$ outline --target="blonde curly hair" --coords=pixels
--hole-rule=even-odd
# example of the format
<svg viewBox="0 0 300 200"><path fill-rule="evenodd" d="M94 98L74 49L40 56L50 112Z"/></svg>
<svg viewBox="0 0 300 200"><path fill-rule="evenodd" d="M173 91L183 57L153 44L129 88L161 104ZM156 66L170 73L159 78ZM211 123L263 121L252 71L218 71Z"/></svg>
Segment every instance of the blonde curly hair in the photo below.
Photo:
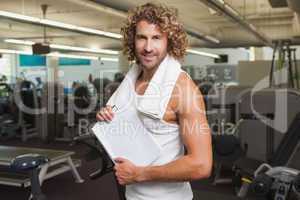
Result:
<svg viewBox="0 0 300 200"><path fill-rule="evenodd" d="M136 27L139 21L145 20L150 23L156 24L160 29L163 33L168 33L168 45L167 50L168 54L179 60L183 59L188 43L187 36L182 24L178 22L178 15L177 9L151 3L148 3L141 6L136 7L134 10L130 11L127 20L125 21L125 25L121 29L121 33L123 36L123 53L127 56L129 61L132 61L136 59L135 50L135 41Z"/></svg>

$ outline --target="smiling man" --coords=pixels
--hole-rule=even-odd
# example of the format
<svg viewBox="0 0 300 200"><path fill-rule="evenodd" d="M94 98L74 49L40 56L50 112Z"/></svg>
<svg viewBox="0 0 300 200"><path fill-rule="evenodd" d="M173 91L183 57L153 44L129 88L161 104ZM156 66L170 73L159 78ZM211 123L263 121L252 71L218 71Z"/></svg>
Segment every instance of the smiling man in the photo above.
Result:
<svg viewBox="0 0 300 200"><path fill-rule="evenodd" d="M150 80L159 65L166 56L167 55L167 51L168 37L167 33L161 32L160 28L157 25L147 21L148 20L142 20L136 25L135 46L135 53L138 62L143 69L143 71L148 71L142 75L148 75L148 81ZM144 81L146 77L140 79Z"/></svg>
<svg viewBox="0 0 300 200"><path fill-rule="evenodd" d="M147 111L140 109L139 100L130 102L126 105L131 108L123 112L137 113L162 149L160 157L149 166L136 166L130 161L123 158L116 158L115 173L119 183L126 186L126 200L193 200L193 195L189 181L206 178L210 175L212 163L211 137L205 114L205 107L201 93L187 74L181 70L179 61L183 59L187 45L187 36L177 18L176 10L163 6L149 3L138 7L131 12L122 30L124 42L124 51L130 61L136 60L136 70L132 69L127 75L127 79L132 78L134 87L130 88L120 86L118 93L114 95L114 99L120 99L126 95L132 95L137 99L145 97L151 93L151 87L156 84L162 97L157 110L153 110L156 100L150 105L151 109ZM109 103L106 107L101 109L96 116L99 121L109 121L113 119L114 114Z"/></svg>

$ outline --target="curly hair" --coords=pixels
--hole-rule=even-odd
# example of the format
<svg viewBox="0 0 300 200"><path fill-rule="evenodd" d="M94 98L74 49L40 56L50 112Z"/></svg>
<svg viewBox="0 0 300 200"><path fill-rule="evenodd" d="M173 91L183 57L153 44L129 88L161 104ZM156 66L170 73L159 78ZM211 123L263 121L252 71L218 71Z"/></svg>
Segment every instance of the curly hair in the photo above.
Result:
<svg viewBox="0 0 300 200"><path fill-rule="evenodd" d="M148 3L141 6L136 7L134 10L130 11L127 19L125 23L124 27L121 28L121 33L123 36L123 53L127 56L129 61L132 61L136 59L135 50L135 41L136 27L139 21L145 20L150 23L158 25L158 26L163 33L168 33L168 45L167 50L168 54L179 60L183 59L188 43L187 36L182 24L178 22L178 15L177 9L167 7L163 5L157 5L152 3Z"/></svg>

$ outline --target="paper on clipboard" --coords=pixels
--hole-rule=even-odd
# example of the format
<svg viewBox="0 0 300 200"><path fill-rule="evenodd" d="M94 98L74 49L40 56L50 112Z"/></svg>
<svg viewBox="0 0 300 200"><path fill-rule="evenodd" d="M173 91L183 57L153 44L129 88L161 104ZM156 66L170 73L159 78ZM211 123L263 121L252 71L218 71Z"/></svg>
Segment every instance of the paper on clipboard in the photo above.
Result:
<svg viewBox="0 0 300 200"><path fill-rule="evenodd" d="M122 112L120 113L116 113L112 121L110 122L100 122L96 123L92 129L98 140L100 141L111 158L114 161L115 158L119 157L127 159L136 165L141 166L148 166L160 156L161 152L161 147L155 140L149 131L146 129L136 113L132 112Z"/></svg>

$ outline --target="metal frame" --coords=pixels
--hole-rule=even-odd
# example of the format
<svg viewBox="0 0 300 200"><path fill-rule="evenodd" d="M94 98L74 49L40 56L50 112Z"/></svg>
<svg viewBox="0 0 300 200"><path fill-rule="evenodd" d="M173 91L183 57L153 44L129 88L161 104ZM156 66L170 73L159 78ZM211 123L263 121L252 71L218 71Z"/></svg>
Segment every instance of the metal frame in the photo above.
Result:
<svg viewBox="0 0 300 200"><path fill-rule="evenodd" d="M49 159L49 162L41 166L41 171L40 169L39 176L40 183L42 186L43 181L44 181L51 178L66 172L71 171L76 182L79 183L85 182L84 181L79 174L76 168L77 167L81 166L81 162L77 160L72 160L71 156L75 153L71 151L57 151L56 152L61 154L56 156L55 156L51 159ZM15 178L1 178L1 174L0 176L0 184L12 186L25 187L29 187L30 185L30 179L23 179L23 180ZM53 153L54 150L45 149L27 148L25 149L28 151L36 152L36 150L42 151L44 156L47 156L47 151L49 155L49 153ZM9 166L10 164L10 158L0 158L0 165L5 166ZM17 150L21 150L25 148L22 147L11 147ZM50 169L54 166L58 167L52 170ZM13 172L9 172L7 173L11 173ZM1 151L5 151L5 148L4 150Z"/></svg>

